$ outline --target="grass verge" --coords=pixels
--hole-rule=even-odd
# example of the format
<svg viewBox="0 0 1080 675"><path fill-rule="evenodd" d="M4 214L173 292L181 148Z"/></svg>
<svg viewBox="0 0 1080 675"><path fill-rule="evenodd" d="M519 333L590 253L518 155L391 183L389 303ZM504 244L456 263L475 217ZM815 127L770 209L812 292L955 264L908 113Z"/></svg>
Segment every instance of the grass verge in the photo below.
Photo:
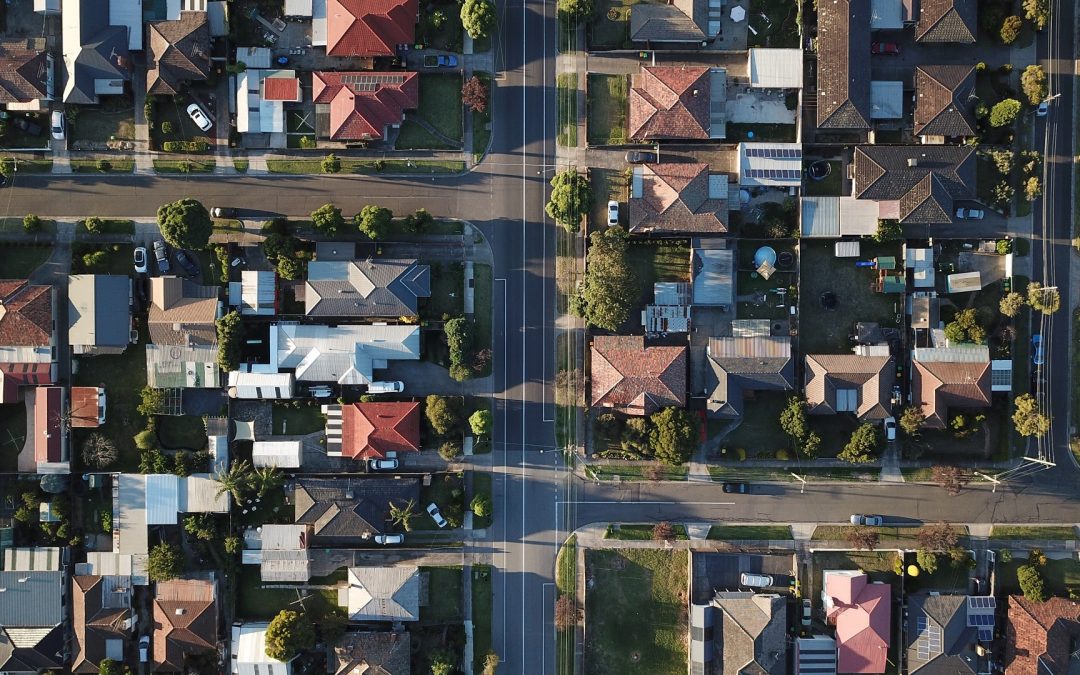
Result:
<svg viewBox="0 0 1080 675"><path fill-rule="evenodd" d="M69 161L73 172L78 173L132 173L135 167L135 163L134 159L126 158L117 159L109 158L100 158L96 159L88 158L73 158Z"/></svg>
<svg viewBox="0 0 1080 675"><path fill-rule="evenodd" d="M486 472L473 472L472 479L473 496L486 496L491 503L492 498L492 478L490 474ZM473 523L474 529L480 529L490 527L493 521L493 513L485 517L481 517L474 514ZM495 507L493 501L491 506Z"/></svg>
<svg viewBox="0 0 1080 675"><path fill-rule="evenodd" d="M792 540L792 532L790 526L752 525L742 526L711 526L706 539L715 540Z"/></svg>
<svg viewBox="0 0 1080 675"><path fill-rule="evenodd" d="M154 159L153 164L155 171L159 173L167 173L171 174L175 173L186 174L197 173L201 174L206 173L213 173L216 167L216 160L200 158L198 159Z"/></svg>
<svg viewBox="0 0 1080 675"><path fill-rule="evenodd" d="M688 479L688 466L651 465L628 465L620 466L598 465L592 465L588 468L596 478L602 480L645 481L653 480L684 481Z"/></svg>
<svg viewBox="0 0 1080 675"><path fill-rule="evenodd" d="M608 526L605 532L605 539L632 541L653 541L654 524L629 524L613 523ZM684 525L672 525L672 531L676 540L689 540Z"/></svg>
<svg viewBox="0 0 1080 675"><path fill-rule="evenodd" d="M347 173L367 175L376 174L444 174L459 173L465 170L465 162L453 160L364 160L341 158L341 173ZM267 168L270 173L299 174L322 174L322 159L300 160L267 159Z"/></svg>
<svg viewBox="0 0 1080 675"><path fill-rule="evenodd" d="M476 71L475 75L486 87L488 104L483 112L472 112L472 148L474 161L479 163L487 151L491 136L492 112L491 108L493 96L492 78L490 74Z"/></svg>
<svg viewBox="0 0 1080 675"><path fill-rule="evenodd" d="M133 235L135 231L134 221L123 219L101 219L98 234L105 235ZM79 220L76 226L76 236L89 236L92 234L86 229L85 220Z"/></svg>
<svg viewBox="0 0 1080 675"><path fill-rule="evenodd" d="M1019 539L1042 540L1072 540L1077 538L1076 528L1069 526L995 526L991 530L990 539Z"/></svg>
<svg viewBox="0 0 1080 675"><path fill-rule="evenodd" d="M491 575L491 567L487 565L472 565L472 612L474 647L474 673L482 672L483 664L486 654L491 650L492 640L492 623L493 597Z"/></svg>
<svg viewBox="0 0 1080 675"><path fill-rule="evenodd" d="M558 75L556 84L557 92L557 133L556 138L557 144L566 147L577 147L577 107L578 77L576 73L563 73Z"/></svg>

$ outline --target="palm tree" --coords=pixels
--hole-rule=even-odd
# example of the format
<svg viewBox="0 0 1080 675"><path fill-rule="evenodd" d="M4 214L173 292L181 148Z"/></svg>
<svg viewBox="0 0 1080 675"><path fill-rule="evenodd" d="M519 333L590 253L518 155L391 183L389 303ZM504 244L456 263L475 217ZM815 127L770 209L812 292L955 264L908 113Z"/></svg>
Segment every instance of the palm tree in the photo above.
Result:
<svg viewBox="0 0 1080 675"><path fill-rule="evenodd" d="M215 480L218 484L217 497L227 492L231 495L237 504L243 503L247 492L252 488L252 467L245 459L234 463L225 470L220 472L215 476Z"/></svg>
<svg viewBox="0 0 1080 675"><path fill-rule="evenodd" d="M411 521L417 517L416 508L416 503L414 499L410 499L404 505L400 506L395 505L392 501L389 504L390 511L389 513L392 524L400 526L405 532L411 532Z"/></svg>
<svg viewBox="0 0 1080 675"><path fill-rule="evenodd" d="M261 498L267 494L280 488L284 482L280 470L275 466L255 467L250 477L252 485L255 487L257 496Z"/></svg>

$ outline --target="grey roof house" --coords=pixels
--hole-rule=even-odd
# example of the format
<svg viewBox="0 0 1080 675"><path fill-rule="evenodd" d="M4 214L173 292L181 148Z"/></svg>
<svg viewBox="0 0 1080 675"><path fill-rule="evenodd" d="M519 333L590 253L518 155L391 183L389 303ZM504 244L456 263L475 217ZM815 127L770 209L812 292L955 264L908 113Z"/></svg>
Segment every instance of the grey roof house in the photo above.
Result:
<svg viewBox="0 0 1080 675"><path fill-rule="evenodd" d="M63 103L98 104L100 95L119 95L124 93L124 84L132 76L132 63L129 52L129 28L124 25L110 25L110 0L62 0L62 49L65 81Z"/></svg>
<svg viewBox="0 0 1080 675"><path fill-rule="evenodd" d="M855 148L853 194L857 199L877 201L879 206L879 218L897 220L905 224L948 224L954 221L955 201L976 199L976 153L973 147L937 145L862 145Z"/></svg>
<svg viewBox="0 0 1080 675"><path fill-rule="evenodd" d="M818 10L818 34L817 113L817 127L824 129L840 129L867 130L871 128L871 99L870 42L871 2L864 0L836 0L819 4Z"/></svg>
<svg viewBox="0 0 1080 675"><path fill-rule="evenodd" d="M905 641L909 674L927 675L972 675L989 671L986 656L979 657L976 648L981 635L992 639L996 604L991 596L933 595L924 592L909 595Z"/></svg>
<svg viewBox="0 0 1080 675"><path fill-rule="evenodd" d="M354 325L332 326L309 324L279 324L271 328L271 355L278 369L293 370L297 381L316 382L336 382L340 384L369 384L375 379L374 371L387 368L391 360L420 360L420 326L398 325Z"/></svg>
<svg viewBox="0 0 1080 675"><path fill-rule="evenodd" d="M131 341L131 312L130 303L131 277L116 275L71 275L69 279L68 298L69 343L74 354L121 354Z"/></svg>
<svg viewBox="0 0 1080 675"><path fill-rule="evenodd" d="M716 35L716 30L709 27L710 5L706 0L675 0L671 3L640 3L634 6L630 16L630 37L633 42L656 43L700 43L712 40Z"/></svg>
<svg viewBox="0 0 1080 675"><path fill-rule="evenodd" d="M339 603L347 608L350 621L415 621L419 619L421 576L420 568L407 566L388 567L348 567L348 585L339 590Z"/></svg>
<svg viewBox="0 0 1080 675"><path fill-rule="evenodd" d="M293 499L295 507L295 524L311 525L312 545L355 542L383 532L389 527L389 503L403 504L411 500L419 502L419 481L414 478L404 479L380 478L336 479L298 478L295 483Z"/></svg>
<svg viewBox="0 0 1080 675"><path fill-rule="evenodd" d="M370 259L347 261L312 261L308 267L308 277L305 284L305 314L310 317L397 317L418 315L418 298L426 298L431 296L431 277L429 265L419 265L416 260Z"/></svg>
<svg viewBox="0 0 1080 675"><path fill-rule="evenodd" d="M691 658L690 671L692 675L786 675L788 671L786 640L787 615L785 598L777 594L761 594L750 592L717 592L709 605L691 605Z"/></svg>
<svg viewBox="0 0 1080 675"><path fill-rule="evenodd" d="M788 391L794 389L794 364L791 353L791 341L787 336L759 336L710 338L707 350L707 363L709 367L706 380L707 409L709 416L733 419L741 416L744 409L744 396L746 392L759 391Z"/></svg>
<svg viewBox="0 0 1080 675"><path fill-rule="evenodd" d="M0 673L38 673L42 671L62 668L64 664L63 654L65 650L64 572L59 571L2 571L0 575L0 640Z"/></svg>

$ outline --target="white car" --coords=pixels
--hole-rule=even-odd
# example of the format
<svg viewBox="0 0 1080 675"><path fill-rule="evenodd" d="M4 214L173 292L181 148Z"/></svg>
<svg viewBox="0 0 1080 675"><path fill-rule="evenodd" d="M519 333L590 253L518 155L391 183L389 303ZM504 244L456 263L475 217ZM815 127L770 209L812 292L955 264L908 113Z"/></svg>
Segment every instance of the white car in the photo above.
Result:
<svg viewBox="0 0 1080 675"><path fill-rule="evenodd" d="M138 643L140 663L147 663L149 660L150 637L145 635L140 638Z"/></svg>
<svg viewBox="0 0 1080 675"><path fill-rule="evenodd" d="M619 221L619 205L617 201L613 200L608 202L607 212L608 214L608 219L607 221L609 226L618 225Z"/></svg>
<svg viewBox="0 0 1080 675"><path fill-rule="evenodd" d="M368 386L367 393L372 394L399 393L403 392L404 388L404 385L402 381L390 381L386 382L371 382Z"/></svg>
<svg viewBox="0 0 1080 675"><path fill-rule="evenodd" d="M212 123L198 104L192 103L187 108L187 113L200 130L207 131L212 127Z"/></svg>
<svg viewBox="0 0 1080 675"><path fill-rule="evenodd" d="M956 218L962 220L966 219L973 220L979 220L983 219L985 215L985 211L978 209L974 209L958 208L956 211Z"/></svg>
<svg viewBox="0 0 1080 675"><path fill-rule="evenodd" d="M100 426L106 423L106 393L104 388L99 387L97 390L98 400L98 422Z"/></svg>
<svg viewBox="0 0 1080 675"><path fill-rule="evenodd" d="M59 110L54 110L51 115L51 135L54 140L64 140L66 133L66 119L63 111Z"/></svg>
<svg viewBox="0 0 1080 675"><path fill-rule="evenodd" d="M810 599L803 599L802 604L802 618L801 622L804 627L810 626L812 622L812 603Z"/></svg>
<svg viewBox="0 0 1080 675"><path fill-rule="evenodd" d="M1038 105L1036 112L1036 115L1040 117L1045 117L1048 113L1048 108L1049 102L1045 100Z"/></svg>
<svg viewBox="0 0 1080 675"><path fill-rule="evenodd" d="M405 539L403 534L387 534L385 535L376 535L374 538L375 543L381 545L398 545L403 544Z"/></svg>
<svg viewBox="0 0 1080 675"><path fill-rule="evenodd" d="M884 421L884 426L886 438L887 441L892 441L896 440L897 432L897 423L895 417L889 416Z"/></svg>
<svg viewBox="0 0 1080 675"><path fill-rule="evenodd" d="M391 471L399 469L399 460L395 459L369 459L368 464L369 470L374 471Z"/></svg>
<svg viewBox="0 0 1080 675"><path fill-rule="evenodd" d="M883 517L876 515L860 515L856 514L851 516L849 520L852 525L877 526L881 526L883 523Z"/></svg>
<svg viewBox="0 0 1080 675"><path fill-rule="evenodd" d="M448 524L435 503L431 503L426 507L426 511L439 528L445 528Z"/></svg>
<svg viewBox="0 0 1080 675"><path fill-rule="evenodd" d="M148 272L148 266L147 249L141 246L134 249L133 259L135 272L138 273L144 274Z"/></svg>

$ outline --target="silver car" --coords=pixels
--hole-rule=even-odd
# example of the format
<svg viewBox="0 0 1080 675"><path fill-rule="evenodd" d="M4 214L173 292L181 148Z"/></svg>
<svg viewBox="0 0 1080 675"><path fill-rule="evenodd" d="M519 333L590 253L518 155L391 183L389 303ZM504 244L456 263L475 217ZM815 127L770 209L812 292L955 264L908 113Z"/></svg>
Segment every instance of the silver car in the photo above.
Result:
<svg viewBox="0 0 1080 675"><path fill-rule="evenodd" d="M207 131L212 127L212 123L208 117L198 104L192 102L187 108L187 113L192 120L198 127L201 131Z"/></svg>
<svg viewBox="0 0 1080 675"><path fill-rule="evenodd" d="M445 528L448 524L435 503L431 503L426 507L426 511L439 528Z"/></svg>

